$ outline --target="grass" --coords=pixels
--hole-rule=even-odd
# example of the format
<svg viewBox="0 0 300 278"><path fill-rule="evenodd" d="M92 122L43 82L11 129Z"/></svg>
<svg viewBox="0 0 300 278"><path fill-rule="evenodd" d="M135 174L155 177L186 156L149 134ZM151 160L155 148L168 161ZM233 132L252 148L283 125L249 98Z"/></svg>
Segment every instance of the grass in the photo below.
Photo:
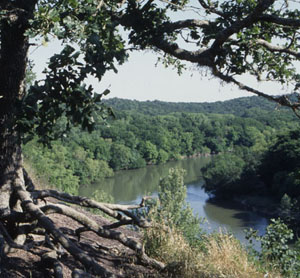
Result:
<svg viewBox="0 0 300 278"><path fill-rule="evenodd" d="M267 278L283 278L280 274L275 272L269 271L255 260L251 258L238 240L231 235L222 232L204 236L199 246L195 247L191 247L180 233L160 224L156 223L153 227L145 232L144 240L146 252L151 256L167 264L166 272L168 277L181 278Z"/></svg>

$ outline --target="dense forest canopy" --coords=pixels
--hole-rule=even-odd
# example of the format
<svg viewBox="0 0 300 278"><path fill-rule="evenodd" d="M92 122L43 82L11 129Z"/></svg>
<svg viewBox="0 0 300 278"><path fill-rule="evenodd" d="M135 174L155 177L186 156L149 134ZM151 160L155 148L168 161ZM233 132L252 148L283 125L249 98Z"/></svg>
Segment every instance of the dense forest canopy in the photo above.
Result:
<svg viewBox="0 0 300 278"><path fill-rule="evenodd" d="M65 191L76 193L80 185L85 186L112 175L114 171L144 167L148 164L158 164L191 156L215 154L238 151L244 148L256 152L256 156L263 151L268 149L277 134L294 128L299 125L298 118L289 110L285 109L275 110L273 104L258 97L236 99L222 103L211 103L207 108L206 103L190 103L142 102L118 99L109 99L104 102L111 107L116 117L107 120L107 125L103 124L101 117L95 117L95 129L93 133L83 132L78 128L73 128L66 139L52 142L52 149L44 148L37 142L37 138L24 146L25 158L36 171L37 175L44 179L47 183ZM205 113L196 111L210 111ZM232 114L227 114L229 110Z"/></svg>
<svg viewBox="0 0 300 278"><path fill-rule="evenodd" d="M291 115L291 113L282 112L282 111L286 111L285 107L281 107L261 97L254 97L242 97L227 101L205 102L200 103L192 102L166 102L157 100L153 101L141 101L115 98L105 99L103 101L117 111L127 111L136 110L142 113L150 115L168 114L174 112L204 113L231 114L242 117L250 117L251 112L256 109L260 109L262 113L266 111L272 112L279 109L282 113L277 113L279 115ZM277 117L276 113L272 113L273 117Z"/></svg>
<svg viewBox="0 0 300 278"><path fill-rule="evenodd" d="M24 244L24 229L28 232L20 223L26 222L29 232L36 228L44 228L45 240L50 236L78 260L89 272L106 277L115 276L92 259L57 228L46 214L54 211L74 218L88 229L103 237L115 239L135 251L143 262L162 269L163 264L148 257L140 244L108 228L99 227L69 208L52 205L39 207L35 201L48 196L87 207L94 206L119 220L113 225L118 226L129 223L147 227L146 221L141 221L124 207L95 203L76 197L52 191L41 191L35 190L31 180L23 166L21 143L36 136L44 145L53 140L64 136L71 126L76 125L91 131L95 128L94 117L106 118L111 112L102 102L102 98L108 91L96 94L92 86L86 85L87 77L92 76L100 81L106 71L117 71L117 66L125 62L130 50L152 50L158 54L162 54L163 64L175 66L179 72L184 69L180 61L192 62L196 67L210 70L213 75L223 81L232 83L243 89L293 109L297 113L300 104L297 95L299 79L295 64L298 59L299 29L300 25L298 3L293 1L265 0L195 1L179 0L163 1L155 0L141 1L129 0L125 1L71 0L0 0L0 200L0 239L1 243L0 258L4 257L6 246L23 249L30 248ZM62 43L62 50L51 57L45 69L45 79L37 80L30 86L26 83L26 72L29 66L28 49L39 44L41 39L46 42L54 37ZM246 73L260 80L268 80L290 85L291 93L297 93L291 98L287 96L270 96L240 82L238 78ZM188 148L191 134L187 131L184 138ZM120 31L121 26L130 34L124 39ZM154 148L145 141L144 152L148 156L147 150ZM192 10L193 17L186 19L185 12ZM179 45L194 44L194 49ZM20 239L19 243L13 242L16 238ZM125 211L125 216L118 211Z"/></svg>

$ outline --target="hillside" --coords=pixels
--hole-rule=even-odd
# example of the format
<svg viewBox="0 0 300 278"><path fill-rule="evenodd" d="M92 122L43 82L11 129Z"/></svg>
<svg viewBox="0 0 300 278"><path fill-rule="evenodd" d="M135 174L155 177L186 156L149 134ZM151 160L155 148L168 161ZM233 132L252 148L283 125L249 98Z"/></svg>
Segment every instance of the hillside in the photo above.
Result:
<svg viewBox="0 0 300 278"><path fill-rule="evenodd" d="M269 101L263 98L255 96L250 97L243 97L226 101L208 102L197 103L191 102L167 102L155 100L156 101L141 101L117 98L113 98L105 100L106 104L113 107L116 111L130 111L137 110L141 113L152 115L161 115L176 112L206 113L225 114L232 114L238 116L244 116L246 111L255 109L259 109L269 111L274 111L276 108L276 104Z"/></svg>

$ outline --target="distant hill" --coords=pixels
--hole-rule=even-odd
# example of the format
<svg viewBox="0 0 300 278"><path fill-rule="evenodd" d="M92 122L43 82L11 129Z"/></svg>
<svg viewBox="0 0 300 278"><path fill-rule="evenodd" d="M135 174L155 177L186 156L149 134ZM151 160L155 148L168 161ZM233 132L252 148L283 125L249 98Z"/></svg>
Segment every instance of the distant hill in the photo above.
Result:
<svg viewBox="0 0 300 278"><path fill-rule="evenodd" d="M165 115L173 113L192 113L215 114L231 114L239 117L255 119L266 125L275 126L280 123L284 122L288 123L295 122L299 122L299 120L291 110L284 107L278 108L277 104L257 96L250 97L244 97L226 101L219 101L211 103L205 102L204 103L166 102L156 100L154 101L142 101L114 98L105 100L105 103L113 108L116 113L123 112L136 112L151 116L160 115Z"/></svg>
<svg viewBox="0 0 300 278"><path fill-rule="evenodd" d="M244 97L226 101L219 101L211 103L206 102L202 103L187 102L165 102L156 100L154 101L142 101L114 98L106 100L105 101L108 105L112 107L117 111L138 111L141 113L149 115L160 115L178 112L203 113L227 114L231 114L243 117L249 110L257 108L262 110L269 111L274 111L276 108L276 104L265 99L257 96L250 97Z"/></svg>

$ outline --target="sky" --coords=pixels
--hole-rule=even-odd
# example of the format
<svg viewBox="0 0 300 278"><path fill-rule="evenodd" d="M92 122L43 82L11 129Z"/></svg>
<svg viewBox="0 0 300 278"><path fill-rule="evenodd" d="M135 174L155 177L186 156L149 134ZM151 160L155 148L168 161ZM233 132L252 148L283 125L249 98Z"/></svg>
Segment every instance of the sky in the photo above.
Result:
<svg viewBox="0 0 300 278"><path fill-rule="evenodd" d="M111 98L115 97L127 99L133 99L141 101L152 100L158 100L172 102L207 102L222 101L240 97L251 96L252 94L239 90L235 85L223 84L217 79L212 77L206 69L195 69L193 65L187 64L187 69L180 77L175 69L167 68L160 64L156 66L157 56L151 52L136 52L131 54L129 60L124 64L118 67L118 73L116 74L112 71L107 73L100 82L90 78L89 82L94 86L96 92L100 93L107 89L111 91L107 98ZM47 46L42 46L30 49L30 58L33 59L35 66L33 70L37 73L37 79L42 77L41 73L47 64L47 59L59 50L59 43L51 43ZM259 89L274 95L283 92L281 87L274 84L265 85L259 84L249 78L245 78L243 81Z"/></svg>
<svg viewBox="0 0 300 278"><path fill-rule="evenodd" d="M157 100L173 102L210 102L227 100L239 97L251 96L254 94L239 90L236 86L222 83L217 79L212 77L209 72L204 69L199 70L192 65L187 64L187 69L180 77L177 73L176 70L159 65L155 66L157 60L157 56L151 52L133 52L126 63L118 67L118 73L108 72L100 82L90 78L89 83L93 85L98 94L109 88L111 92L106 98L119 97L117 98L133 99L141 101L150 100ZM60 49L59 43L54 42L45 47L32 47L30 50L30 57L34 60L35 66L34 70L37 74L37 78L42 78L40 74L46 65L47 59ZM259 83L247 76L239 80L247 85L271 95L275 95L287 93L287 90L280 85L272 82L266 84ZM188 10L181 13L177 13L169 15L174 21L187 18L195 18L194 11ZM300 2L291 0L288 2L290 9L299 8ZM281 5L286 2L280 0L277 5ZM196 0L191 0L191 4L196 5ZM200 18L198 12L196 18ZM300 62L298 66L300 70Z"/></svg>
<svg viewBox="0 0 300 278"><path fill-rule="evenodd" d="M96 92L100 93L107 89L112 92L105 98L111 98L115 97L127 99L133 99L141 101L152 100L157 100L173 102L209 102L222 101L240 97L252 96L254 94L239 90L236 86L222 83L217 79L212 77L207 70L203 69L199 70L193 65L187 63L187 69L180 77L175 69L167 68L160 64L156 66L157 59L157 55L149 51L150 52L133 52L126 63L117 67L118 73L116 74L112 71L107 73L100 82L92 78L88 82L94 86ZM29 53L35 64L34 70L37 74L37 78L41 78L40 74L45 67L48 58L60 50L59 42L49 43L49 46L32 47ZM246 77L239 80L252 87L268 94L274 95L287 93L281 85L270 82L266 84L257 82L249 77ZM196 15L188 11L172 17L175 20L187 18L192 18ZM292 1L290 5L294 5Z"/></svg>

